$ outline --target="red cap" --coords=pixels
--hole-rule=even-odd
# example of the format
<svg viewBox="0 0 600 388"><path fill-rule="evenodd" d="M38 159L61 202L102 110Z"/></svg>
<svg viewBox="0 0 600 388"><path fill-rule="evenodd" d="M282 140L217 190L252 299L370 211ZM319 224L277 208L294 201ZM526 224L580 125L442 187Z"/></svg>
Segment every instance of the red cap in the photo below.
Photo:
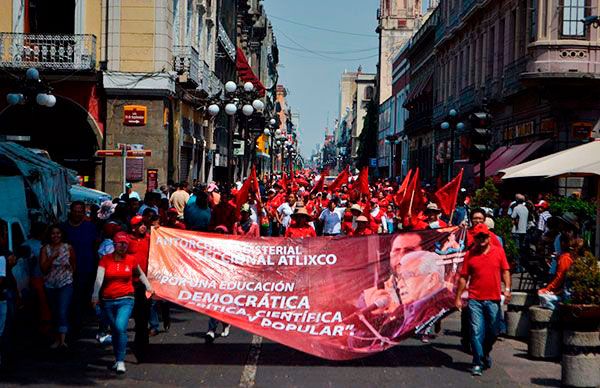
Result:
<svg viewBox="0 0 600 388"><path fill-rule="evenodd" d="M125 243L129 244L129 237L127 233L123 232L117 232L113 238L113 242L116 244L117 243Z"/></svg>
<svg viewBox="0 0 600 388"><path fill-rule="evenodd" d="M379 202L377 198L371 198L370 202L375 204L379 204Z"/></svg>
<svg viewBox="0 0 600 388"><path fill-rule="evenodd" d="M545 210L549 208L549 206L550 206L548 202L544 200L541 200L537 205L536 203L535 207L540 208Z"/></svg>
<svg viewBox="0 0 600 388"><path fill-rule="evenodd" d="M484 234L488 236L490 235L490 232L488 226L483 223L476 225L473 229L473 235L476 236L482 234Z"/></svg>
<svg viewBox="0 0 600 388"><path fill-rule="evenodd" d="M132 218L130 221L130 225L133 227L143 222L143 217L138 215L133 217Z"/></svg>
<svg viewBox="0 0 600 388"><path fill-rule="evenodd" d="M171 213L178 214L178 210L174 207L170 207L167 211L167 213Z"/></svg>

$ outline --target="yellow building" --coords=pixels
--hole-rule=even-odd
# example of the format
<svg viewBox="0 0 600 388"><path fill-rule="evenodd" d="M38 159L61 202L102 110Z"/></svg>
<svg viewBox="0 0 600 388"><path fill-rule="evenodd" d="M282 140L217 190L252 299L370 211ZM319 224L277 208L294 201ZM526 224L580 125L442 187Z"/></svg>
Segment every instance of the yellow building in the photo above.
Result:
<svg viewBox="0 0 600 388"><path fill-rule="evenodd" d="M214 58L216 35L216 11L207 0L182 1L172 0L119 0L59 2L28 0L0 0L0 47L1 91L4 95L23 86L11 80L22 76L27 68L34 67L40 71L42 79L56 98L56 105L51 108L38 106L34 103L7 107L0 105L0 135L9 136L33 147L47 149L53 159L77 171L88 186L100 188L114 195L121 193L123 177L121 161L117 158L98 159L93 155L97 149L115 149L124 144L139 144L153 152L150 157L128 161L127 176L139 193L147 191L146 173L148 169L157 169L159 183L206 178L205 154L211 148L212 126L202 110L206 96L214 94L220 86L214 72ZM131 117L131 106L142 107ZM142 120L134 115L145 115Z"/></svg>

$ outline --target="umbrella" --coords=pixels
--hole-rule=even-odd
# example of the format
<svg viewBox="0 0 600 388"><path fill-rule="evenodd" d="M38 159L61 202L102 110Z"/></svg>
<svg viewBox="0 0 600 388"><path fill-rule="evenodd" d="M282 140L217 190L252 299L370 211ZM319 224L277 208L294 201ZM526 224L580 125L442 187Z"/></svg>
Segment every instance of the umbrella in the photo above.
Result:
<svg viewBox="0 0 600 388"><path fill-rule="evenodd" d="M596 235L595 248L596 256L600 256L600 139L594 141L518 165L499 171L505 174L502 179L522 178L527 177L577 177L596 176L598 188L597 193Z"/></svg>

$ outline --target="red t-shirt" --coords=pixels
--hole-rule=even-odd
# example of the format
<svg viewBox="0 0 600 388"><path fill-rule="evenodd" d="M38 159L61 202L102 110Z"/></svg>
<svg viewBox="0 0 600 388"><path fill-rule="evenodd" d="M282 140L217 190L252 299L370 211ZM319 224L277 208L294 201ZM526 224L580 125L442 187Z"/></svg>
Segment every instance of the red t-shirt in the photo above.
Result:
<svg viewBox="0 0 600 388"><path fill-rule="evenodd" d="M488 253L481 254L477 253L472 249L466 253L461 271L461 275L469 279L468 293L470 299L479 300L490 300L499 301L501 298L500 292L501 288L501 271L510 269L503 249L490 244Z"/></svg>
<svg viewBox="0 0 600 388"><path fill-rule="evenodd" d="M367 228L365 228L365 229L361 231L355 230L353 231L352 236L366 236L373 235L374 233L371 229Z"/></svg>
<svg viewBox="0 0 600 388"><path fill-rule="evenodd" d="M100 296L104 299L115 299L133 295L134 291L133 286L133 271L137 266L136 258L128 253L122 261L116 261L113 253L111 253L102 257L99 263L99 267L103 267L105 270L104 281Z"/></svg>
<svg viewBox="0 0 600 388"><path fill-rule="evenodd" d="M316 237L316 233L314 229L309 226L305 226L307 227L289 227L287 228L285 233L285 237L295 238L308 237Z"/></svg>
<svg viewBox="0 0 600 388"><path fill-rule="evenodd" d="M150 245L150 237L147 233L143 238L141 238L130 236L131 238L129 246L128 253L135 257L136 260L142 271L146 274L148 269L148 261ZM136 282L139 277L135 277Z"/></svg>

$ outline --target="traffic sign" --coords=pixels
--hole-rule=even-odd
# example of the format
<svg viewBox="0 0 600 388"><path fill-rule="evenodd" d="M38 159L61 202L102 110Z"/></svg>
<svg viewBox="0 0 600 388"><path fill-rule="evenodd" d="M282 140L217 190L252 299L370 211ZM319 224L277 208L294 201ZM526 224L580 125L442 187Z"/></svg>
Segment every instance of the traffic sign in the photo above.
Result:
<svg viewBox="0 0 600 388"><path fill-rule="evenodd" d="M100 150L96 151L95 156L98 157L123 157L123 151L119 149L120 150ZM152 150L129 150L125 153L127 157L148 157L152 156Z"/></svg>

